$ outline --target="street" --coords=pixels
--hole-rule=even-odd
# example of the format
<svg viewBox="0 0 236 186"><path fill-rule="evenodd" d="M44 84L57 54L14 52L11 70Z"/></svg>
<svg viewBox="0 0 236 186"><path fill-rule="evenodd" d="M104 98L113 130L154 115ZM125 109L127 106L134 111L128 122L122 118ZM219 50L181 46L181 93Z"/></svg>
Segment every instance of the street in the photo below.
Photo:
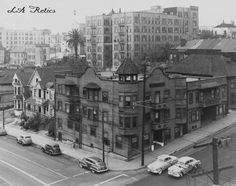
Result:
<svg viewBox="0 0 236 186"><path fill-rule="evenodd" d="M190 177L195 173L191 172L187 175L186 175L181 178L175 178L168 175L166 170L162 175L148 174L146 170L142 174L138 179L139 181L129 185L136 186L141 186L145 185L150 186L172 186L170 185L177 186L213 186L211 179L213 178L213 174L205 175L198 177L194 178ZM235 166L231 169L225 170L219 173L220 185L223 186L231 186L236 185L236 129L236 125L234 127L222 133L217 135L217 137L231 135L232 139L231 144L227 147L218 148L219 168L231 165ZM212 146L209 146L197 149L189 149L187 152L180 153L173 154L178 157L188 155L195 158L200 160L202 163L202 169L207 170L212 170ZM202 170L198 168L199 172ZM210 140L206 141L209 142Z"/></svg>
<svg viewBox="0 0 236 186"><path fill-rule="evenodd" d="M66 185L70 186L87 185L85 186L95 185L97 186L102 185L125 185L135 180L135 178L130 175L126 174L125 172L113 171L101 174L94 174L89 171L85 169L80 168L74 160L66 158L62 156L50 156L41 152L41 150L32 146L22 146L16 143L15 137L7 136L0 136L0 185L9 186L32 186L49 185L62 186Z"/></svg>

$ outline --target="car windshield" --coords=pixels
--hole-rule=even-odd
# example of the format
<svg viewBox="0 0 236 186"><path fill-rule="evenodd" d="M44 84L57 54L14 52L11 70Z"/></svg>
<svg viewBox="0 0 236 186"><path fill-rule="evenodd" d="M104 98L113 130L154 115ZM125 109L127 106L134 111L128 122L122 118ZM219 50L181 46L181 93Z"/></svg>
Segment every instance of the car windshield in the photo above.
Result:
<svg viewBox="0 0 236 186"><path fill-rule="evenodd" d="M53 148L58 149L59 147L59 145L53 145Z"/></svg>
<svg viewBox="0 0 236 186"><path fill-rule="evenodd" d="M26 139L31 139L31 136L25 136Z"/></svg>

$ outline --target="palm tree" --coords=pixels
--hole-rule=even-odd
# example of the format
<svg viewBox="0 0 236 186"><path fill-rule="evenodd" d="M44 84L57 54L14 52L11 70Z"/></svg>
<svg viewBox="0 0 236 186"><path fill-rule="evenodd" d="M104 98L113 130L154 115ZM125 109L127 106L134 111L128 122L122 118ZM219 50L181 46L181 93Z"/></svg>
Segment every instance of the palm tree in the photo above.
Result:
<svg viewBox="0 0 236 186"><path fill-rule="evenodd" d="M68 33L68 38L67 42L69 47L74 48L75 54L76 60L78 56L78 47L79 45L83 46L84 45L84 41L83 36L78 29L71 29L73 30Z"/></svg>

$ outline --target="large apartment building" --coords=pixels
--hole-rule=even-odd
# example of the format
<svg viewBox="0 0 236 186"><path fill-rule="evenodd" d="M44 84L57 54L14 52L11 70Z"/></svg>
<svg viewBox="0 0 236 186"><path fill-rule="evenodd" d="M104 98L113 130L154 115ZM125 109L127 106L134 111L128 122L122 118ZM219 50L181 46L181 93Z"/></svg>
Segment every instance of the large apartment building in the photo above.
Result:
<svg viewBox="0 0 236 186"><path fill-rule="evenodd" d="M0 28L0 41L4 47L8 49L19 46L23 46L39 44L50 44L51 42L51 31L47 29L40 30L36 29L30 30L14 30L10 29Z"/></svg>
<svg viewBox="0 0 236 186"><path fill-rule="evenodd" d="M111 69L112 61L112 13L105 15L92 16L86 17L86 50L87 60L90 65L99 69L110 67Z"/></svg>
<svg viewBox="0 0 236 186"><path fill-rule="evenodd" d="M175 7L162 10L160 6L153 6L150 10L127 12L120 12L116 13L113 11L107 15L91 16L86 18L86 49L88 61L99 61L98 65L104 69L112 67L113 71L117 69L126 56L136 60L141 60L146 57L155 56L161 44L170 43L176 45L180 43L181 39L189 40L197 37L198 31L198 7L192 6L187 8ZM113 55L111 60L112 66L110 63L110 58L103 58L101 54ZM111 52L110 50L110 46L112 46Z"/></svg>
<svg viewBox="0 0 236 186"><path fill-rule="evenodd" d="M141 152L141 129L144 116L144 141L146 150L150 149L152 144L161 143L167 143L183 135L204 125L210 121L214 120L227 114L228 109L227 104L227 82L225 77L216 77L212 78L200 77L188 78L184 76L164 73L163 69L156 68L147 74L145 91L145 100L143 100L143 76L133 61L129 58L124 61L113 76L106 77L99 75L91 68L85 68L77 74L61 74L56 75L56 110L57 136L59 140L68 140L77 143L83 147L101 150L104 139L105 147L110 149L111 153L117 154L122 156L128 160ZM143 116L143 101L145 101L145 113Z"/></svg>

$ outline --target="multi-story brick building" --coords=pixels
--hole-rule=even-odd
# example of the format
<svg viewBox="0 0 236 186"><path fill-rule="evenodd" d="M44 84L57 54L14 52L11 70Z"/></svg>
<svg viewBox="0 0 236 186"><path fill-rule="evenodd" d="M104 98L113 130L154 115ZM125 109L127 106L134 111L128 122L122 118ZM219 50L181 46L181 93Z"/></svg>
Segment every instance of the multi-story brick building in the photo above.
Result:
<svg viewBox="0 0 236 186"><path fill-rule="evenodd" d="M179 44L181 39L192 39L197 37L198 29L198 7L192 6L185 8L176 7L172 8L165 8L163 11L160 6L153 6L150 10L127 12L121 12L116 13L113 11L107 15L91 16L86 18L86 46L87 60L98 62L98 67L117 69L126 56L134 60L141 60L148 56L154 58L158 56L157 52L162 44L169 43L176 45ZM101 57L105 52L109 58ZM112 59L110 61L110 55L112 55ZM112 50L109 49L112 44ZM113 65L110 65L111 61ZM105 65L109 63L109 66Z"/></svg>
<svg viewBox="0 0 236 186"><path fill-rule="evenodd" d="M4 64L5 60L5 54L6 56L5 48L3 48L3 47L0 42L0 65Z"/></svg>
<svg viewBox="0 0 236 186"><path fill-rule="evenodd" d="M227 113L227 106L223 106L227 100L227 96L221 97L218 94L227 83L224 77L194 79L188 80L185 76L169 74L165 73L162 69L156 68L147 74L145 100L143 100L143 76L140 72L138 67L128 58L120 66L116 72L116 75L106 77L99 75L91 68L83 68L77 73L60 75L56 75L56 110L57 136L59 140L69 140L84 146L88 146L97 149L102 149L103 136L105 145L110 148L111 152L118 154L128 159L140 153L141 145L141 134L142 118L144 117L144 138L145 148L149 149L154 142L159 142L166 143L196 128L198 128L208 120L205 114L213 114L210 120L217 119L218 115L223 115ZM145 101L145 115L142 114L143 108L143 101ZM195 97L195 90L199 96L199 100ZM214 97L208 98L211 94L214 90ZM194 100L198 100L196 104Z"/></svg>

